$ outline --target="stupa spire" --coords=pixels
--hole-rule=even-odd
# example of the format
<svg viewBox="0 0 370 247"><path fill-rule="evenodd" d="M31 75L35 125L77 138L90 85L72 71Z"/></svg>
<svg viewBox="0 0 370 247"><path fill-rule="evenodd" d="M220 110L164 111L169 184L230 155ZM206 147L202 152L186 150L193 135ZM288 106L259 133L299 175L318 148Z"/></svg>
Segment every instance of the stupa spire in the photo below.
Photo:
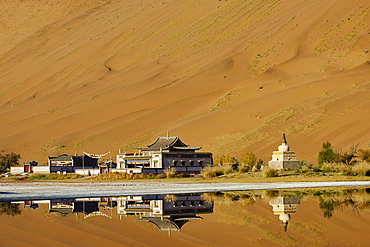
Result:
<svg viewBox="0 0 370 247"><path fill-rule="evenodd" d="M283 144L287 144L285 133L284 135L283 133L281 143Z"/></svg>

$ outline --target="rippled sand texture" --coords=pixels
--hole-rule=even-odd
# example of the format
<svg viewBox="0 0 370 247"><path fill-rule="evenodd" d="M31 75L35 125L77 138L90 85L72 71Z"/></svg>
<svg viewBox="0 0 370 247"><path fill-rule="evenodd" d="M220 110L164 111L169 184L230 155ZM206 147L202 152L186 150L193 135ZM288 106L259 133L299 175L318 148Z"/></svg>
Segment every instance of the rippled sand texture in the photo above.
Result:
<svg viewBox="0 0 370 247"><path fill-rule="evenodd" d="M285 0L247 1L232 0L224 1L176 1L172 0L154 1L100 1L94 0L78 1L15 0L0 2L0 22L2 26L0 44L0 150L20 152L24 160L37 160L43 163L48 155L79 152L104 153L108 151L115 153L120 149L132 151L134 146L148 145L160 135L178 135L189 145L203 145L203 150L240 156L244 152L255 152L258 157L268 160L278 145L283 132L287 134L289 144L300 158L316 162L316 155L323 141L330 141L337 149L345 149L356 143L367 148L370 137L369 125L370 49L369 4L367 0L329 0L325 1Z"/></svg>

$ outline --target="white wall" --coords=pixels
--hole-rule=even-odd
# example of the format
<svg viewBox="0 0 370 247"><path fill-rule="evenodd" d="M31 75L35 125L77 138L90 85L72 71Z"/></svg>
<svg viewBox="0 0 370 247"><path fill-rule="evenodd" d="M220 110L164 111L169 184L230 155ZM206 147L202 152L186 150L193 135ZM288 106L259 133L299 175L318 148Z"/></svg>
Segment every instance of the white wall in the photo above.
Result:
<svg viewBox="0 0 370 247"><path fill-rule="evenodd" d="M24 172L24 168L23 166L21 167L11 167L10 172L10 174L15 175L20 174Z"/></svg>
<svg viewBox="0 0 370 247"><path fill-rule="evenodd" d="M44 173L42 174L50 173L50 167L48 166L34 166L32 169L34 174L35 173Z"/></svg>

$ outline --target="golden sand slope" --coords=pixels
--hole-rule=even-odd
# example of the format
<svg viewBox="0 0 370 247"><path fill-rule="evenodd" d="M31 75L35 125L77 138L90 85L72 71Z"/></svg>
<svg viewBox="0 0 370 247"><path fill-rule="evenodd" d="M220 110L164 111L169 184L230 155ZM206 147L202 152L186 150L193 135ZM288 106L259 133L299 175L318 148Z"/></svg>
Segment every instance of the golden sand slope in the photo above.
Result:
<svg viewBox="0 0 370 247"><path fill-rule="evenodd" d="M237 156L252 151L267 161L279 143L281 134L286 133L290 144L300 159L308 159L314 163L322 142L330 140L337 149L359 143L361 147L367 147L370 139L369 123L370 51L369 4L367 0L315 0L208 1L174 0L152 1L41 1L16 0L0 2L0 23L5 24L0 41L0 150L19 152L25 160L37 159L43 163L48 155L86 151L100 153L110 151L117 152L119 148L130 151L133 146L148 145L159 135L171 134L178 135L189 145L202 145L205 150Z"/></svg>

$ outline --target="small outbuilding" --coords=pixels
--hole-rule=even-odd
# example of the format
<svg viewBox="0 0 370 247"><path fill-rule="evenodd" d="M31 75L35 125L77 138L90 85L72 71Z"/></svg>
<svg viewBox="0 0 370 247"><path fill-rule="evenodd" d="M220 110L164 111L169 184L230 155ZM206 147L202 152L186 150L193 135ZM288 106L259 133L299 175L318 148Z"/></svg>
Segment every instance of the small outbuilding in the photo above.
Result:
<svg viewBox="0 0 370 247"><path fill-rule="evenodd" d="M57 157L48 157L48 164L50 168L51 173L55 172L70 173L74 172L83 175L96 175L100 173L100 169L98 165L98 159L90 157L86 155L70 155L64 154Z"/></svg>

